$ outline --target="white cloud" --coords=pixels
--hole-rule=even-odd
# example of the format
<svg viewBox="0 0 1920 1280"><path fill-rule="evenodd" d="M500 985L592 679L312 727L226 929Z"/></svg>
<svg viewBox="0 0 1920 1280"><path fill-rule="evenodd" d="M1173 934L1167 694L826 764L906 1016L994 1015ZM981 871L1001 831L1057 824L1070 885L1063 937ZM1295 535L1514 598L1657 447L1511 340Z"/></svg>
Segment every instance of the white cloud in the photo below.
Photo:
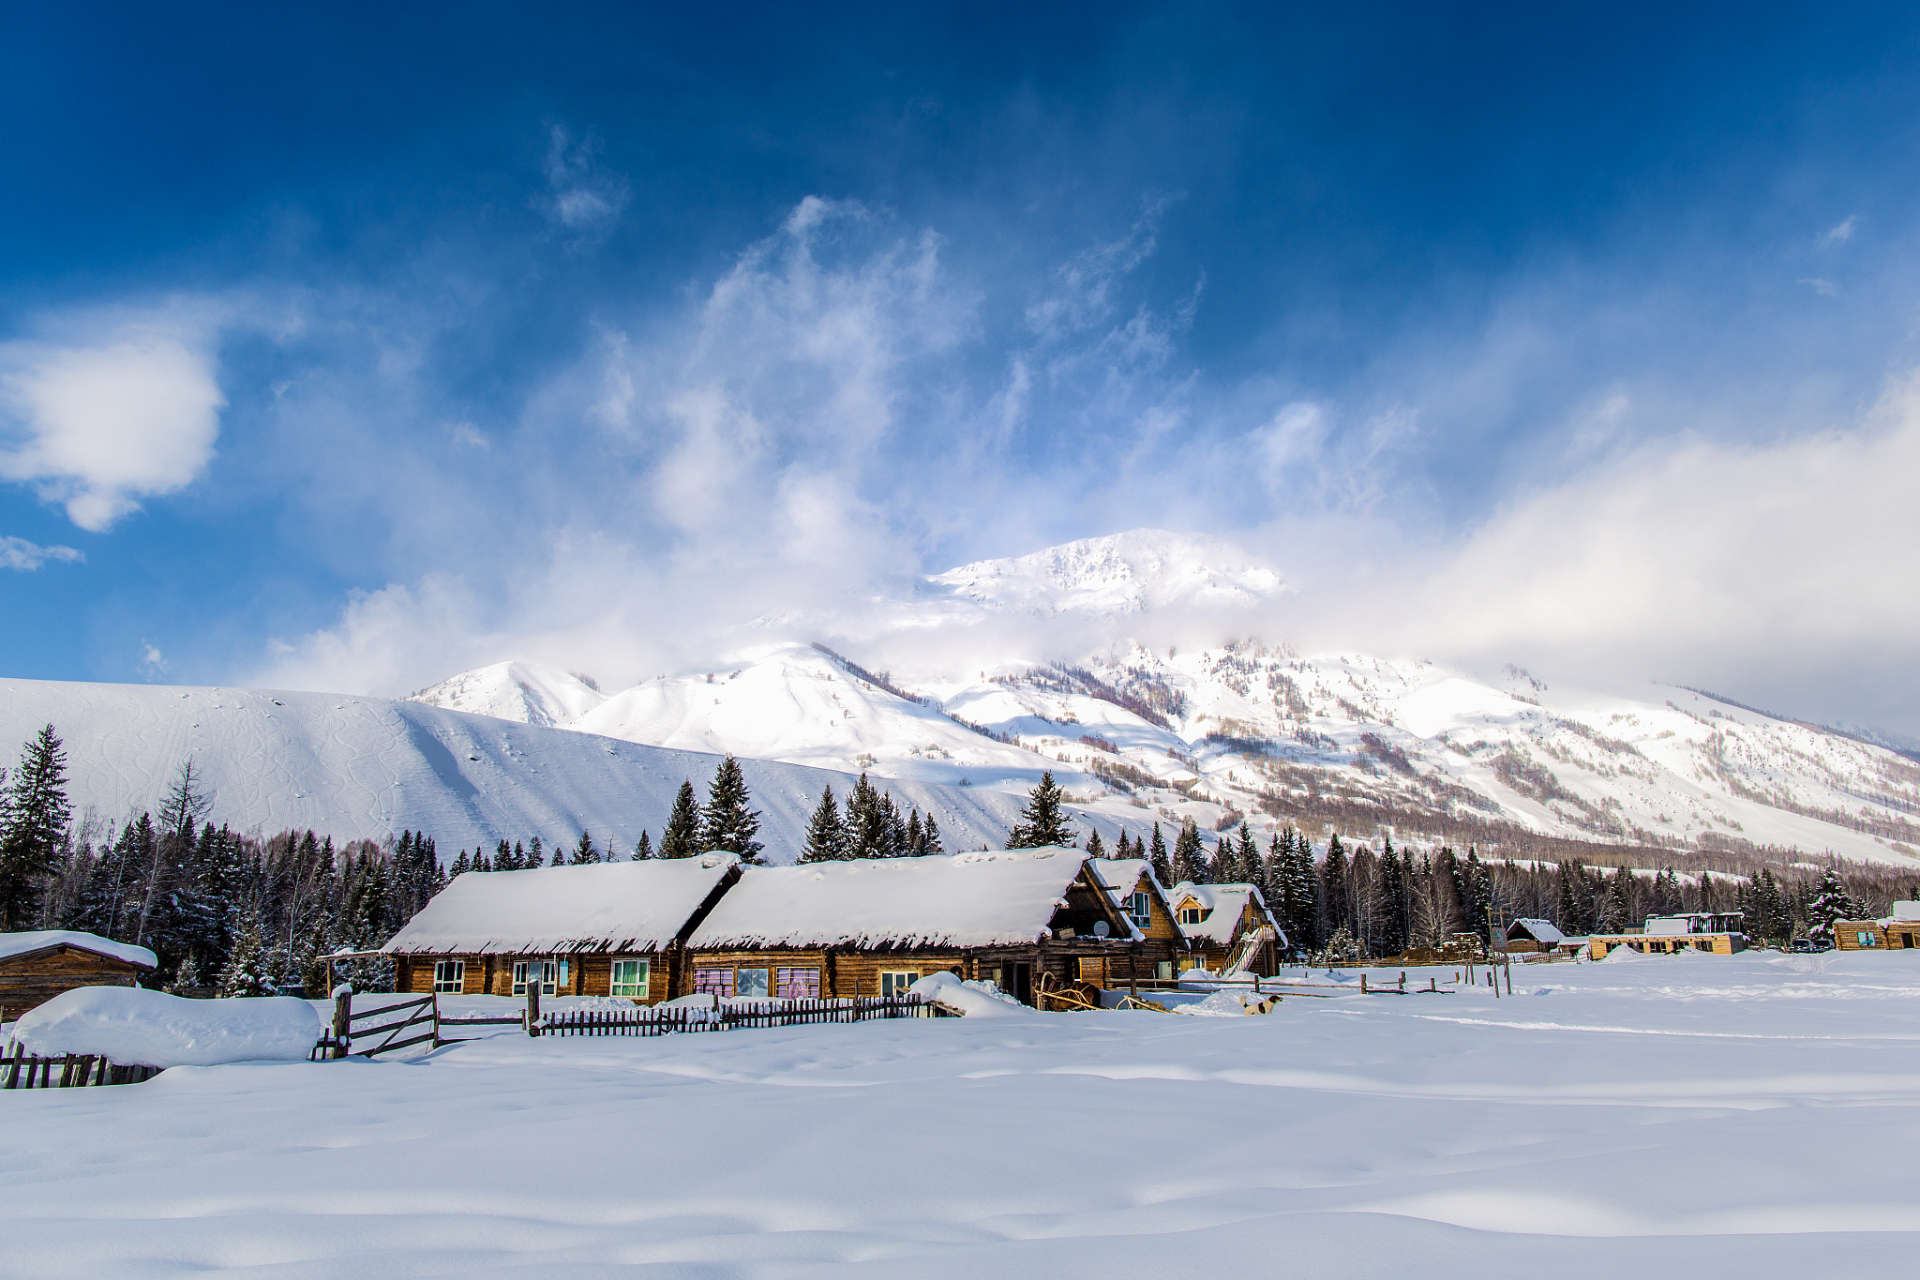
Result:
<svg viewBox="0 0 1920 1280"><path fill-rule="evenodd" d="M78 342L16 342L0 345L0 412L5 412L10 438L0 450L0 478L34 485L43 498L64 503L69 518L81 528L100 533L139 507L138 498L175 492L192 482L212 459L224 400L199 326L161 317L107 324Z"/></svg>
<svg viewBox="0 0 1920 1280"><path fill-rule="evenodd" d="M156 681L165 677L171 670L171 665L157 647L144 640L142 642L143 653L141 667L145 678L150 681Z"/></svg>
<svg viewBox="0 0 1920 1280"><path fill-rule="evenodd" d="M79 562L86 558L76 549L61 545L41 546L16 536L0 536L0 567L22 571L36 570L48 561Z"/></svg>
<svg viewBox="0 0 1920 1280"><path fill-rule="evenodd" d="M631 197L625 177L607 170L595 160L601 144L591 133L576 141L564 126L554 125L549 131L549 147L543 170L550 192L533 203L549 220L570 231L583 234L602 233L615 222Z"/></svg>
<svg viewBox="0 0 1920 1280"><path fill-rule="evenodd" d="M1856 215L1851 215L1819 236L1818 243L1823 247L1830 247L1846 243L1853 237L1858 220Z"/></svg>

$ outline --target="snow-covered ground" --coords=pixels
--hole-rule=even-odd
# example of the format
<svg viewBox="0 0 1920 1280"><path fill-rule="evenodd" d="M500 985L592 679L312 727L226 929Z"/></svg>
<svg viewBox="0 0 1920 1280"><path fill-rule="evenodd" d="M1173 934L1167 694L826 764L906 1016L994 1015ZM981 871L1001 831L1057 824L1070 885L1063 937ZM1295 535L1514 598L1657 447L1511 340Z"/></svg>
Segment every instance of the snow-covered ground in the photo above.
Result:
<svg viewBox="0 0 1920 1280"><path fill-rule="evenodd" d="M1289 997L1267 1017L1194 1018L1121 1012L871 1023L641 1039L531 1039L509 1032L411 1061L182 1067L136 1087L0 1094L0 1274L27 1276L657 1275L683 1277L1173 1277L1199 1275L1616 1277L1637 1272L1798 1277L1894 1271L1920 1243L1906 1165L1920 1122L1920 1079L1907 1060L1920 1036L1920 955L1747 956L1515 967L1515 994Z"/></svg>

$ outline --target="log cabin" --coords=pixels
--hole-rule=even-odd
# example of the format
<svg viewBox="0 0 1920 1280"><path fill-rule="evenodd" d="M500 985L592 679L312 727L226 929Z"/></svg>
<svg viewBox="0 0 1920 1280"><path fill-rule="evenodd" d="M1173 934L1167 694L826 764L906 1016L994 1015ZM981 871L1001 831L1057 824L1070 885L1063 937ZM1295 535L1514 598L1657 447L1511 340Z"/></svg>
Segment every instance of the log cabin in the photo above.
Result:
<svg viewBox="0 0 1920 1280"><path fill-rule="evenodd" d="M1115 976L1114 986L1130 985L1135 979L1165 981L1175 978L1192 949L1177 923L1170 900L1146 859L1089 859L1089 865L1120 909L1127 915L1144 940L1133 950L1126 971Z"/></svg>
<svg viewBox="0 0 1920 1280"><path fill-rule="evenodd" d="M1044 848L891 859L834 861L775 868L749 867L687 940L693 990L720 997L833 998L903 994L920 977L945 969L967 980L989 980L1025 1003L1044 1008L1071 1004L1048 993L1107 986L1134 963L1132 953L1145 939L1115 903L1079 849Z"/></svg>
<svg viewBox="0 0 1920 1280"><path fill-rule="evenodd" d="M457 877L404 926L382 950L394 956L396 992L523 996L529 981L541 981L543 995L614 997L649 1005L687 993L684 941L742 874L732 854L712 853L693 858L562 866L502 872L467 872Z"/></svg>
<svg viewBox="0 0 1920 1280"><path fill-rule="evenodd" d="M23 1013L73 988L99 985L134 986L157 969L157 956L146 947L116 942L90 933L60 930L0 933L0 1023L15 1020Z"/></svg>
<svg viewBox="0 0 1920 1280"><path fill-rule="evenodd" d="M1835 920L1833 927L1833 938L1836 949L1845 951L1864 950L1905 950L1920 946L1920 901L1894 901L1890 916L1879 919L1851 920Z"/></svg>
<svg viewBox="0 0 1920 1280"><path fill-rule="evenodd" d="M1645 954L1677 954L1685 951L1725 955L1737 954L1747 949L1748 939L1742 930L1743 913L1685 913L1676 915L1648 917L1640 932L1614 934L1594 933L1588 939L1589 959L1602 960L1616 947L1624 946Z"/></svg>
<svg viewBox="0 0 1920 1280"><path fill-rule="evenodd" d="M1505 951L1510 954L1549 953L1559 950L1566 937L1559 928L1548 921L1536 918L1518 918L1508 924L1504 937Z"/></svg>
<svg viewBox="0 0 1920 1280"><path fill-rule="evenodd" d="M1203 968L1218 974L1241 970L1263 977L1277 973L1279 954L1287 945L1286 936L1268 911L1258 886L1248 883L1199 884L1183 881L1169 893L1176 921L1191 951L1180 962L1184 968Z"/></svg>

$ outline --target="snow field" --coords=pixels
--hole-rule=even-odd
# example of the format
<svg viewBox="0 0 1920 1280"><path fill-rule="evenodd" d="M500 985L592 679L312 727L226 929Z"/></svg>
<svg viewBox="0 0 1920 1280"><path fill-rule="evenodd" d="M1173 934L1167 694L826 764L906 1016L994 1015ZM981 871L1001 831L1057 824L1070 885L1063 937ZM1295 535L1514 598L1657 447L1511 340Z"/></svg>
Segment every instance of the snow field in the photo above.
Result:
<svg viewBox="0 0 1920 1280"><path fill-rule="evenodd" d="M899 1021L640 1039L492 1037L410 1061L179 1068L132 1088L0 1093L0 1275L166 1276L236 1273L265 1277L519 1275L722 1277L1177 1277L1197 1275L1618 1277L1633 1268L1771 1277L1883 1271L1912 1254L1920 1228L1903 1173L1920 1118L1920 1076L1906 1059L1920 1035L1920 957L1745 957L1515 967L1515 995L1289 997L1267 1017L1195 1018L1129 1013Z"/></svg>

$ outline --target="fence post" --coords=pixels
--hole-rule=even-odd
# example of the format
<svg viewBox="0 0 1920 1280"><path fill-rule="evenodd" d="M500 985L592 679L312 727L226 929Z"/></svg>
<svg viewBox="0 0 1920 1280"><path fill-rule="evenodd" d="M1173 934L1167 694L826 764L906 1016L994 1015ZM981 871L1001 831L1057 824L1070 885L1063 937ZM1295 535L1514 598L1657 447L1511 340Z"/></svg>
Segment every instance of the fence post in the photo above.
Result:
<svg viewBox="0 0 1920 1280"><path fill-rule="evenodd" d="M334 994L333 1029L334 1044L330 1055L335 1059L347 1057L351 1025L351 998L352 990L350 982L341 982L336 985Z"/></svg>
<svg viewBox="0 0 1920 1280"><path fill-rule="evenodd" d="M540 1000L543 977L543 963L538 961L528 961L526 970L527 978L525 989L527 1000L526 1023L528 1034L532 1037L539 1037Z"/></svg>

